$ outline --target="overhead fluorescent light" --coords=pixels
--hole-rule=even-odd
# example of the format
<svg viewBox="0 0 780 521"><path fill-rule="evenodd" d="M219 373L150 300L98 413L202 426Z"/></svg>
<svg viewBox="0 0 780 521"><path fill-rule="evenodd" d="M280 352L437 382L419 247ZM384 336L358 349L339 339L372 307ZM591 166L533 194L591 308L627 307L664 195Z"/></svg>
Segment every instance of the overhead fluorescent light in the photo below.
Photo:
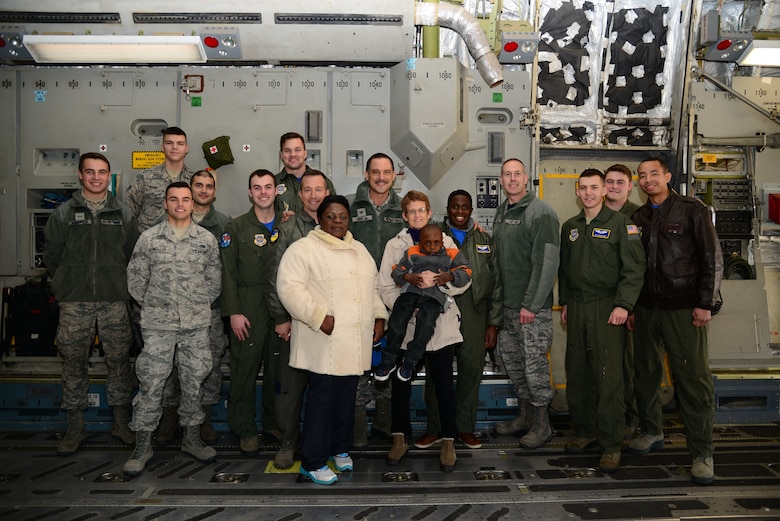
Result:
<svg viewBox="0 0 780 521"><path fill-rule="evenodd" d="M780 67L780 40L754 40L749 43L744 52L735 62L741 66L753 66L776 67Z"/></svg>
<svg viewBox="0 0 780 521"><path fill-rule="evenodd" d="M109 35L24 35L23 44L37 63L78 63L101 64L126 63L130 64L141 63L205 63L207 59L200 37L171 35L159 36Z"/></svg>

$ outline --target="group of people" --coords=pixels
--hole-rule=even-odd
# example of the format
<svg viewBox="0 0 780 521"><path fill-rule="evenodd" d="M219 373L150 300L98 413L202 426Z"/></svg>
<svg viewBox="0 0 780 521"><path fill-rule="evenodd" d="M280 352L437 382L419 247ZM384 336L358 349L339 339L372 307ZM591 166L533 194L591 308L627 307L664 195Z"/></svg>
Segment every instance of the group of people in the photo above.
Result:
<svg viewBox="0 0 780 521"><path fill-rule="evenodd" d="M163 164L138 174L120 202L108 190L111 170L108 158L98 153L82 154L77 172L83 188L54 211L45 228L45 260L61 310L57 341L63 364L63 402L69 423L57 453L74 454L85 437L83 411L87 408L88 354L97 331L106 356L108 404L113 408L112 434L135 446L123 469L130 476L141 473L152 456L152 439L167 444L182 427L181 450L206 463L216 458L211 414L222 390L221 361L229 344L230 395L227 404L228 424L245 456L259 452L255 379L263 368L261 432L280 441L273 465L290 469L300 449L300 472L317 484L331 484L354 465L348 450L367 445L367 403L377 401L372 430L393 439L386 463L397 466L413 441L410 416L411 381L424 363L428 420L426 432L412 443L420 449L440 445L440 468L450 472L456 465L455 442L479 449L475 426L485 350L497 347L518 397L518 417L493 426L498 434L521 433L520 446L534 450L552 438L548 409L553 396L547 355L552 343L554 281L559 280L561 319L567 328L567 397L576 435L565 447L575 453L599 444L603 472L618 470L624 429L641 425L641 435L632 438L628 450L642 454L664 445L659 396L664 350L668 353L693 460L692 479L703 484L713 480L712 446L713 394L708 365L706 329L723 269L718 240L705 206L670 189L671 174L662 159L647 159L638 166L639 185L649 198L642 208L627 202L632 172L623 165L582 172L576 191L583 211L560 227L556 213L529 189L529 176L522 161L508 158L501 167L500 184L507 197L496 212L492 237L471 220L472 197L465 189L449 194L445 221L433 224L429 197L414 189L400 198L393 189L395 164L381 152L368 158L364 180L350 198L337 195L328 176L307 166L304 137L291 131L280 138L281 173L255 169L248 181L249 211L232 219L214 210L216 179L210 170L191 171L184 163L188 149L185 131L171 126L162 135ZM129 357L131 321L138 314L144 345L134 364L140 388L133 398Z"/></svg>

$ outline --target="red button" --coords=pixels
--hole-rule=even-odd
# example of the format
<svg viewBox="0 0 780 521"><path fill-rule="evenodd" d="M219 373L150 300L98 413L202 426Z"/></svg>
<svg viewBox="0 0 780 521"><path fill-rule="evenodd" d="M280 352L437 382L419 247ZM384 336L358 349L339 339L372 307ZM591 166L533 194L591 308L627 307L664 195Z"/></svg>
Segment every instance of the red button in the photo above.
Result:
<svg viewBox="0 0 780 521"><path fill-rule="evenodd" d="M716 46L717 50L722 51L726 50L727 49L732 45L732 41L730 40L721 40Z"/></svg>
<svg viewBox="0 0 780 521"><path fill-rule="evenodd" d="M517 51L519 47L518 43L514 41L509 41L511 42L507 42L504 46L504 51L512 53L513 52Z"/></svg>
<svg viewBox="0 0 780 521"><path fill-rule="evenodd" d="M219 46L219 42L217 38L210 36L206 36L203 41L206 46L210 48L215 48Z"/></svg>

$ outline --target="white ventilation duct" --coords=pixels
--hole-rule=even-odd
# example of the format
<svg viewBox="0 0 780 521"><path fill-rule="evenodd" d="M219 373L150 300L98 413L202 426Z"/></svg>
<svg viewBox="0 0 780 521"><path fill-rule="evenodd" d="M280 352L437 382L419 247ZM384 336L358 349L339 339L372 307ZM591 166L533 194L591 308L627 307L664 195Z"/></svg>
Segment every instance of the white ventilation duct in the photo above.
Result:
<svg viewBox="0 0 780 521"><path fill-rule="evenodd" d="M415 25L428 26L439 26L451 29L458 33L464 40L471 56L474 60L478 70L486 83L492 87L500 85L503 81L503 76L501 66L492 50L489 42L477 19L462 7L440 2L417 2L415 10Z"/></svg>

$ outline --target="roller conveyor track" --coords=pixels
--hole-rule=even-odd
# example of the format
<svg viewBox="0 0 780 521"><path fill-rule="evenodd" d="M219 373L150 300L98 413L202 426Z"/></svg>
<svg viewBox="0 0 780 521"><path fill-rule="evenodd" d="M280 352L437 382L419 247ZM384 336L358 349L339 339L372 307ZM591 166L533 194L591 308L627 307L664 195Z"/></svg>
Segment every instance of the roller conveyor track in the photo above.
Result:
<svg viewBox="0 0 780 521"><path fill-rule="evenodd" d="M573 434L565 419L557 419L555 437L542 449L530 451L517 448L517 438L481 433L484 448L472 450L456 445L459 459L454 473L439 472L438 449L412 449L396 468L385 465L388 441L372 441L368 450L351 452L356 470L339 475L339 483L328 487L308 483L295 472L277 473L271 463L277 444L264 442L258 457L242 457L232 434L220 433L217 462L203 465L179 451L179 445L157 446L144 474L129 479L120 471L131 450L104 432L93 432L76 455L62 458L55 454L60 432L0 432L0 519L5 521L28 520L150 519L171 520L291 520L303 519L400 520L503 520L698 519L780 519L780 424L721 426L716 427L715 482L707 487L690 482L690 460L680 424L667 421L665 448L641 457L623 453L621 470L610 476L599 472L597 449L578 455L565 454L564 444Z"/></svg>

